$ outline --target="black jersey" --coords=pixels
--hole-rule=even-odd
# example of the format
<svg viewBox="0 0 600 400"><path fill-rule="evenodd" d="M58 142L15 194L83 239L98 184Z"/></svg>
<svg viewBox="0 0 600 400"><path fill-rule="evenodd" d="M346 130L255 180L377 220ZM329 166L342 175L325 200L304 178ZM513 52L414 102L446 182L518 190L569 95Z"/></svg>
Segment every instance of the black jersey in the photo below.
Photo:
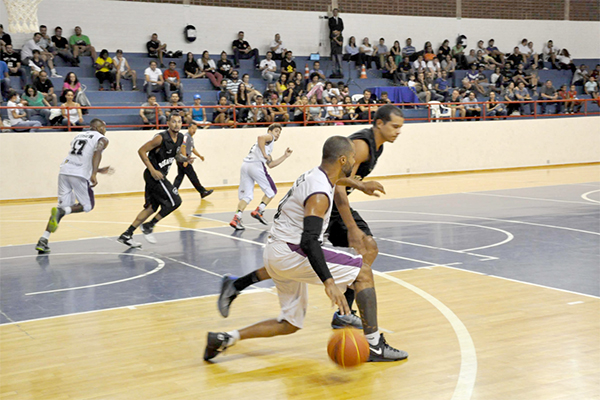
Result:
<svg viewBox="0 0 600 400"><path fill-rule="evenodd" d="M383 143L378 150L377 148L373 130L372 128L366 128L353 134L348 137L351 140L362 140L366 142L369 148L369 159L365 161L360 164L357 170L356 175L361 180L368 176L371 173L383 151Z"/></svg>
<svg viewBox="0 0 600 400"><path fill-rule="evenodd" d="M183 141L183 135L178 131L176 143L173 141L169 132L167 130L156 134L162 136L162 144L148 153L148 157L154 168L166 176L167 175L171 165L175 162L175 155L180 152L180 148Z"/></svg>

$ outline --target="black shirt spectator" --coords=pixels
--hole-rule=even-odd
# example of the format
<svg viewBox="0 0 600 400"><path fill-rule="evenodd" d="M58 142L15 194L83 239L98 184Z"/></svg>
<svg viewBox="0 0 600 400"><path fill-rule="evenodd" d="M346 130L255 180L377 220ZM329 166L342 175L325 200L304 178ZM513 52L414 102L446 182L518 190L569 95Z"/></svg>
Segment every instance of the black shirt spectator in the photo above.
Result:
<svg viewBox="0 0 600 400"><path fill-rule="evenodd" d="M285 58L281 61L281 69L282 73L284 73L288 75L288 81L290 77L290 74L295 72L296 70L296 65L295 61L291 59L291 53L292 52L288 51ZM287 56L288 52L290 55L290 57Z"/></svg>
<svg viewBox="0 0 600 400"><path fill-rule="evenodd" d="M4 49L4 46L8 45L12 45L12 41L11 36L7 33L4 32L2 23L1 25L0 23L0 49Z"/></svg>
<svg viewBox="0 0 600 400"><path fill-rule="evenodd" d="M51 37L52 44L53 43L54 43L54 47L58 49L67 49L69 48L69 44L68 39L67 39L64 37L57 38L55 35Z"/></svg>
<svg viewBox="0 0 600 400"><path fill-rule="evenodd" d="M17 67L17 63L21 62L21 58L19 53L13 52L10 55L6 52L1 52L0 55L0 60L6 62L6 63L9 68L13 68Z"/></svg>
<svg viewBox="0 0 600 400"><path fill-rule="evenodd" d="M237 48L240 50L244 50L248 48L250 46L248 42L244 40L236 39L238 40L233 41L232 47Z"/></svg>
<svg viewBox="0 0 600 400"><path fill-rule="evenodd" d="M158 41L151 40L147 42L147 47L148 55L151 56L156 57L157 55L157 50L160 46L160 42Z"/></svg>
<svg viewBox="0 0 600 400"><path fill-rule="evenodd" d="M44 93L48 93L50 88L54 87L50 79L46 79L43 83L38 77L34 82L34 87L40 92Z"/></svg>
<svg viewBox="0 0 600 400"><path fill-rule="evenodd" d="M217 63L217 72L219 72L223 77L224 78L229 78L231 73L233 69L233 65L227 58L227 54L223 51L221 54L221 58Z"/></svg>
<svg viewBox="0 0 600 400"><path fill-rule="evenodd" d="M328 22L330 33L330 38L334 37L333 36L333 31L337 31L342 32L344 28L343 21L338 15L339 11L336 7L332 12L333 16L329 18Z"/></svg>

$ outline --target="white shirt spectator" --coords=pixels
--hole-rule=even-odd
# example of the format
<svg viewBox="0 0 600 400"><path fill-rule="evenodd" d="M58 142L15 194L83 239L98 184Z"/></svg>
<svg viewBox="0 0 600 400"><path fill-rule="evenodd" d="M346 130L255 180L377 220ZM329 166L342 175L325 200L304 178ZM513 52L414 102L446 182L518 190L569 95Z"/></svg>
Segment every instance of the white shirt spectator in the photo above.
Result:
<svg viewBox="0 0 600 400"><path fill-rule="evenodd" d="M258 68L262 70L265 66L265 65L268 66L267 70L276 71L277 69L277 65L275 61L273 60L271 60L263 59L260 64ZM275 68L275 70L272 69Z"/></svg>
<svg viewBox="0 0 600 400"><path fill-rule="evenodd" d="M328 107L326 107L326 111L328 116L332 116L340 117L340 119L343 115L343 107L331 104L330 103Z"/></svg>
<svg viewBox="0 0 600 400"><path fill-rule="evenodd" d="M145 70L144 74L147 76L149 76L150 81L159 81L159 77L162 76L162 71L158 68L157 67L154 71L149 67Z"/></svg>
<svg viewBox="0 0 600 400"><path fill-rule="evenodd" d="M23 59L28 58L32 58L33 56L33 50L37 50L41 52L40 53L44 51L39 45L39 44L34 41L34 39L29 39L23 46L21 50L21 58Z"/></svg>
<svg viewBox="0 0 600 400"><path fill-rule="evenodd" d="M275 50L273 50L273 53L276 54L282 55L284 50L285 50L285 43L284 45L282 41L280 45L277 41L273 40L270 45L269 47L272 48L274 48L279 45L279 47Z"/></svg>
<svg viewBox="0 0 600 400"><path fill-rule="evenodd" d="M374 50L373 47L369 46L367 46L363 44L363 45L360 46L360 51L368 56L372 56Z"/></svg>
<svg viewBox="0 0 600 400"><path fill-rule="evenodd" d="M527 55L531 55L532 51L527 45L524 45L520 44L519 46L518 44L519 51L523 54Z"/></svg>
<svg viewBox="0 0 600 400"><path fill-rule="evenodd" d="M549 55L551 51L555 53L556 54L560 51L554 47L553 46L551 50L547 45L544 45L542 53L543 53L543 61L550 61L550 55Z"/></svg>
<svg viewBox="0 0 600 400"><path fill-rule="evenodd" d="M119 68L119 72L125 72L126 70L126 68L127 62L125 57L122 57L120 63ZM117 57L115 57L114 61L116 65L117 60L118 61L119 61Z"/></svg>
<svg viewBox="0 0 600 400"><path fill-rule="evenodd" d="M215 70L216 70L216 65L214 61L215 60L209 59L208 62L209 67ZM201 57L197 61L197 63L201 71L205 70L204 69L204 65Z"/></svg>
<svg viewBox="0 0 600 400"><path fill-rule="evenodd" d="M10 120L11 126L15 126L20 122L24 120L20 118L14 118L13 113L13 111L17 111L17 114L24 114L24 112L22 109L20 110L9 109L7 111L9 122ZM6 107L23 107L21 103L17 103L10 101L8 101L6 105L8 106Z"/></svg>
<svg viewBox="0 0 600 400"><path fill-rule="evenodd" d="M421 61L415 60L413 63L413 68L416 70L423 69L427 68L427 64L425 61Z"/></svg>
<svg viewBox="0 0 600 400"><path fill-rule="evenodd" d="M597 81L591 82L593 81L589 81L585 83L585 88L590 95L594 92L598 92L598 83ZM10 106L10 103L9 104Z"/></svg>
<svg viewBox="0 0 600 400"><path fill-rule="evenodd" d="M441 63L440 65L439 60L436 58L433 60L426 63L427 67L432 73L436 73L436 74L441 72ZM438 61L434 61L434 60L438 60Z"/></svg>

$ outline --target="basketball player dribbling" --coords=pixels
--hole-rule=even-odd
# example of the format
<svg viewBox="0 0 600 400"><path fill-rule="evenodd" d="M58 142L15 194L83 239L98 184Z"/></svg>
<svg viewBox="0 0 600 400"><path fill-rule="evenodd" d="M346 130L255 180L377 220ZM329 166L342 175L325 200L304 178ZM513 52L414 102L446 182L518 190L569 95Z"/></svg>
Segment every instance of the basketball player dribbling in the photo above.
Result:
<svg viewBox="0 0 600 400"><path fill-rule="evenodd" d="M334 189L339 180L349 177L353 171L355 151L352 141L342 136L333 136L325 141L321 165L306 172L299 177L279 205L263 255L266 271L276 284L281 310L278 318L263 321L242 329L228 332L208 332L204 360L210 360L240 340L292 334L301 329L308 307L308 293L307 284L323 285L326 294L340 309L340 315L346 315L351 312L343 293L351 285L356 292L356 299L363 322L363 330L369 343L370 353L368 361L373 362L399 361L407 358L408 354L389 345L378 329L377 302L371 265L377 255L375 250L371 248L362 255L354 256L338 250L322 248L323 237L332 211L334 200Z"/></svg>
<svg viewBox="0 0 600 400"><path fill-rule="evenodd" d="M242 223L242 218L243 212L247 206L253 199L255 181L259 185L264 194L260 204L255 210L251 212L251 216L267 226L267 222L263 215L263 212L265 208L276 194L277 189L266 167L273 168L279 165L292 154L292 150L287 148L283 156L275 160L273 160L271 155L275 141L279 139L282 129L280 124L276 123L269 126L267 130L267 134L259 136L256 143L251 148L248 155L244 159L240 173L240 181L238 193L239 202L236 213L230 223L230 226L237 230L244 230L245 228Z"/></svg>
<svg viewBox="0 0 600 400"><path fill-rule="evenodd" d="M103 168L99 167L103 152L107 147L110 141L105 137L106 125L101 119L93 119L90 123L90 130L77 134L70 144L70 151L60 167L58 186L58 206L53 208L45 231L35 247L39 254L50 253L48 242L51 233L56 231L61 220L65 216L72 213L90 212L95 206L93 187L97 185L97 173L106 174L114 173L114 169L108 166Z"/></svg>

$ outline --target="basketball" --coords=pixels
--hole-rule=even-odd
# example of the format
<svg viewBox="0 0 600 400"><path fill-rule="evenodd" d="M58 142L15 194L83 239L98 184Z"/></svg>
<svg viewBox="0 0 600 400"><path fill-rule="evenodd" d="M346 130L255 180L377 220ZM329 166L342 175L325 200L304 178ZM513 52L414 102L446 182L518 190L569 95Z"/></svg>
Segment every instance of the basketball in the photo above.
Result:
<svg viewBox="0 0 600 400"><path fill-rule="evenodd" d="M327 347L328 354L332 361L344 368L353 367L357 366L367 361L370 353L369 345L362 331L355 329L339 329L332 334Z"/></svg>

